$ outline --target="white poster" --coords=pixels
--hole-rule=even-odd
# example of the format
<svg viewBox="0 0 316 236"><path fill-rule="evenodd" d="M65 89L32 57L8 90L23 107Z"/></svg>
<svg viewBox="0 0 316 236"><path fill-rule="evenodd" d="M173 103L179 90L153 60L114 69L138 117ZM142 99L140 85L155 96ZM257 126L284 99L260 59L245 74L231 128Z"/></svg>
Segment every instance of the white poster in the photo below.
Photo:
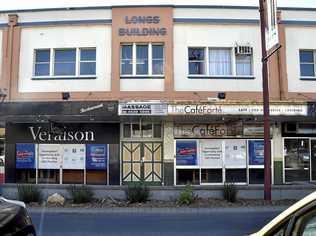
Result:
<svg viewBox="0 0 316 236"><path fill-rule="evenodd" d="M61 145L57 144L39 144L39 153L38 158L39 156L38 167L40 169L59 169L61 165L62 147Z"/></svg>
<svg viewBox="0 0 316 236"><path fill-rule="evenodd" d="M63 169L84 169L85 167L85 162L86 152L85 145L83 144L64 144L63 147Z"/></svg>
<svg viewBox="0 0 316 236"><path fill-rule="evenodd" d="M246 168L246 140L225 140L225 167L228 168Z"/></svg>
<svg viewBox="0 0 316 236"><path fill-rule="evenodd" d="M200 140L200 155L201 161L200 161L202 169L203 167L212 168L222 168L223 164L223 158L222 141L220 140Z"/></svg>

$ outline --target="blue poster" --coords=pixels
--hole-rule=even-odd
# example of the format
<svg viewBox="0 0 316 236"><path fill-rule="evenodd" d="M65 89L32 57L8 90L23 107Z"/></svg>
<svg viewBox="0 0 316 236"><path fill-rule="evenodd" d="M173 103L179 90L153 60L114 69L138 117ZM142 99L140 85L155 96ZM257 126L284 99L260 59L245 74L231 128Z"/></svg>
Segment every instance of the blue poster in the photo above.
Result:
<svg viewBox="0 0 316 236"><path fill-rule="evenodd" d="M89 170L106 170L107 168L107 160L108 156L107 155L108 153L106 144L87 144L86 147L86 169Z"/></svg>
<svg viewBox="0 0 316 236"><path fill-rule="evenodd" d="M177 140L176 143L176 165L197 165L197 145L196 141L188 140Z"/></svg>
<svg viewBox="0 0 316 236"><path fill-rule="evenodd" d="M249 165L264 165L264 141L262 140L249 140L248 143L249 161Z"/></svg>
<svg viewBox="0 0 316 236"><path fill-rule="evenodd" d="M16 144L16 168L19 169L35 169L35 144Z"/></svg>

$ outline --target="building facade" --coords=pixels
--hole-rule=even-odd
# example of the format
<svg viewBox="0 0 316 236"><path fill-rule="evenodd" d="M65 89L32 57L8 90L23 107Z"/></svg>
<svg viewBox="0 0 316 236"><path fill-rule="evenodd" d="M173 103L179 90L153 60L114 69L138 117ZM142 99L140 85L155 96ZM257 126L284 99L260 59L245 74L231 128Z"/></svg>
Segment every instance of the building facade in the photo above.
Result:
<svg viewBox="0 0 316 236"><path fill-rule="evenodd" d="M0 156L5 155L5 181L9 183L86 184L119 185L142 181L152 185L183 185L189 182L196 185L220 185L226 182L248 185L263 184L263 120L260 31L258 7L251 5L175 5L171 1L169 5L107 5L95 7L81 7L1 11L0 17L0 124ZM316 8L296 8L284 5L278 7L278 28L281 47L269 60L269 73L272 173L273 184L280 184L316 181L316 127L315 116L316 82L316 19L314 15Z"/></svg>

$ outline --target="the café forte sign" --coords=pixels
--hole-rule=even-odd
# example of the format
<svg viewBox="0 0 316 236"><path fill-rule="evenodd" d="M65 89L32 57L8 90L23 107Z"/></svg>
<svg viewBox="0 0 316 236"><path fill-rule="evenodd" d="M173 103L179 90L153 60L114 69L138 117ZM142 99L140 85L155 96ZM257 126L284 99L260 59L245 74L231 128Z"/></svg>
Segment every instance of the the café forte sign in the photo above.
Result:
<svg viewBox="0 0 316 236"><path fill-rule="evenodd" d="M118 32L119 36L163 36L167 35L167 29L164 27L160 27L160 16L154 15L152 16L136 15L134 16L125 16L124 19L125 27L119 27Z"/></svg>

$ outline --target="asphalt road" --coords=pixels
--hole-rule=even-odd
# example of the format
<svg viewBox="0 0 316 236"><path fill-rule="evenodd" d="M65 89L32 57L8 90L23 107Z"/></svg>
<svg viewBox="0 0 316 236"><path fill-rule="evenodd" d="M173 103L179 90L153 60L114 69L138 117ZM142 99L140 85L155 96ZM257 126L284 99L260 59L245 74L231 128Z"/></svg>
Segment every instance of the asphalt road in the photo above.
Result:
<svg viewBox="0 0 316 236"><path fill-rule="evenodd" d="M149 213L135 212L91 212L87 213L73 212L66 212L62 213L52 212L31 212L31 216L39 236L54 235L103 235L150 236L154 235L183 236L187 236L192 235L196 236L205 235L231 235L236 236L249 234L259 229L279 213L279 211L262 209L264 210L252 211L248 212L244 210L240 211L236 210L223 212L219 211L198 213L196 212L173 212L169 213L153 212Z"/></svg>

